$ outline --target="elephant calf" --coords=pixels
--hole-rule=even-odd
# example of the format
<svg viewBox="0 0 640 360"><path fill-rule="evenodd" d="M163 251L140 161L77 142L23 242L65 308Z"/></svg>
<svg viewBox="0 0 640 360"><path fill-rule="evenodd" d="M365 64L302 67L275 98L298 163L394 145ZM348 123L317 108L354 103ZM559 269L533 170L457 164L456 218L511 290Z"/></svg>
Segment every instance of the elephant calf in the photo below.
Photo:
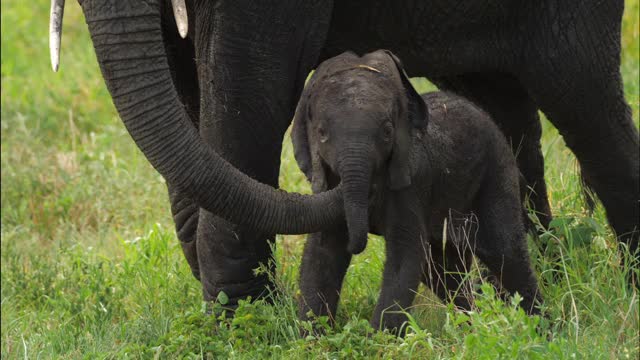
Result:
<svg viewBox="0 0 640 360"><path fill-rule="evenodd" d="M502 134L486 114L468 101L453 94L439 92L417 95L398 59L388 51L379 50L361 57L348 52L328 60L320 65L304 90L294 118L293 137L296 159L310 181L314 192L322 192L342 182L347 225L311 235L304 249L300 279L301 296L300 315L304 319L310 311L317 315L335 315L342 282L352 255L365 250L368 232L384 235L386 243L386 258L382 287L371 325L397 330L406 319L400 310L410 307L421 279L444 300L452 297L456 306L469 310L471 305L463 290L465 274L475 253L510 293L518 292L523 298L521 305L528 313L538 313L537 305L541 300L535 276L530 263L523 222L518 169L510 148Z"/></svg>

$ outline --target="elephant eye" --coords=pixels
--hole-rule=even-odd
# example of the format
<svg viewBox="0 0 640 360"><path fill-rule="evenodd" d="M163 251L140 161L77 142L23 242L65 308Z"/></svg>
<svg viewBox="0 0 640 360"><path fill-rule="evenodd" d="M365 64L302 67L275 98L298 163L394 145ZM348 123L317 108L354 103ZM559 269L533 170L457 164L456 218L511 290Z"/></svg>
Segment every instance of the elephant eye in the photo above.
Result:
<svg viewBox="0 0 640 360"><path fill-rule="evenodd" d="M392 121L386 121L383 126L382 132L382 136L384 141L387 142L391 140L393 136L393 124L390 122Z"/></svg>

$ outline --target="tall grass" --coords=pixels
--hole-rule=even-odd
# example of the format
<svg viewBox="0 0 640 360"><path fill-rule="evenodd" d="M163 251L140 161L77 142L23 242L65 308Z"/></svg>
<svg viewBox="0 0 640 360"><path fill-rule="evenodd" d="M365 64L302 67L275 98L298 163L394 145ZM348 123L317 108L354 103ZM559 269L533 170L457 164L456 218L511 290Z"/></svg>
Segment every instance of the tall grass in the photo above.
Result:
<svg viewBox="0 0 640 360"><path fill-rule="evenodd" d="M138 358L142 357L333 358L353 357L396 358L638 358L638 293L627 288L614 241L600 205L591 216L581 200L576 161L554 129L545 120L543 144L551 203L558 220L542 240L549 245L543 255L534 241L529 244L546 302L548 318L528 318L511 302L499 302L489 286L475 296L479 312L461 314L436 300L428 290L421 288L414 306L410 335L403 339L370 330L367 323L376 302L384 256L382 241L377 238L349 267L335 330L326 326L326 336L299 338L298 328L308 326L295 318L296 281L304 237L278 236L276 253L278 294L275 306L244 302L233 320L204 316L199 283L192 277L180 251L171 223L165 185L134 145L117 116L100 74L78 4L70 1L66 8L60 73L52 73L49 67L47 44L48 1L2 1L1 192L1 311L1 358ZM623 27L623 72L626 96L637 124L639 99L638 42L638 0L627 1ZM293 159L291 144L287 137L283 151L280 184L289 191L309 192L309 188ZM431 85L419 79L415 82L422 91Z"/></svg>

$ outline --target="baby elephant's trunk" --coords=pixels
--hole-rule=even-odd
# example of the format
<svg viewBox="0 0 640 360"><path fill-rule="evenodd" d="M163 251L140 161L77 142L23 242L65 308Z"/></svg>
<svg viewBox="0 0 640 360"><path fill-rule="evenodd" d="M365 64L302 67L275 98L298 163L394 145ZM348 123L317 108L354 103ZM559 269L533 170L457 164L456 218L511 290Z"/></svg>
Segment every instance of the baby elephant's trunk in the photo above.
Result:
<svg viewBox="0 0 640 360"><path fill-rule="evenodd" d="M368 200L371 176L372 176L371 154L369 149L350 148L345 150L339 158L338 170L340 174L343 190L345 213L348 229L349 236L348 251L352 254L357 254L362 252L365 248L367 244L367 236L369 228L368 219Z"/></svg>

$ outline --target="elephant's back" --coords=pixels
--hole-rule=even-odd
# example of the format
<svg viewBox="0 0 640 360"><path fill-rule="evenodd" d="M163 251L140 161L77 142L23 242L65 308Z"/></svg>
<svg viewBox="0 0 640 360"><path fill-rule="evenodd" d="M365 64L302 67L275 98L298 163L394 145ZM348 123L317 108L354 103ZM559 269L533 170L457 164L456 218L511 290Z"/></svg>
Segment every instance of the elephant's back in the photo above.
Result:
<svg viewBox="0 0 640 360"><path fill-rule="evenodd" d="M438 91L423 94L422 96L428 108L429 118L429 123L424 141L427 146L445 146L442 151L450 153L458 153L462 156L476 155L484 153L488 148L501 152L509 149L503 134L487 113L475 104L463 97L450 92Z"/></svg>
<svg viewBox="0 0 640 360"><path fill-rule="evenodd" d="M469 100L459 95L450 92L442 91L423 93L422 97L428 107L430 120L435 123L441 124L451 131L456 131L451 127L459 125L469 128L474 128L477 126L487 126L491 127L493 123L489 115Z"/></svg>
<svg viewBox="0 0 640 360"><path fill-rule="evenodd" d="M442 206L443 209L453 208L462 211L468 210L471 203L487 174L496 169L496 165L506 157L513 157L511 150L498 127L494 124L489 115L471 102L460 96L445 92L434 92L422 95L429 110L429 122L427 127L418 137L421 149L418 153L424 154L425 158L418 160L422 164L429 164L429 169L419 175L424 178L430 178L431 182L428 187L430 193L439 195L436 207Z"/></svg>

